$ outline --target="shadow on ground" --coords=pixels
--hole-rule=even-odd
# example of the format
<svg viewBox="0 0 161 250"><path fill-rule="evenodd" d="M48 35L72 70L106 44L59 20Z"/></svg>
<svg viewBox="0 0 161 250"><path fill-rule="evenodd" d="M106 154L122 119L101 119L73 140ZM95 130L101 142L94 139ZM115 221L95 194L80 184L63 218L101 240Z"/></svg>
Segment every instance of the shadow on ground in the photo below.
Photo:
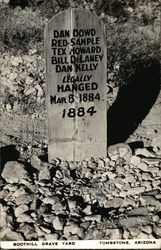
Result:
<svg viewBox="0 0 161 250"><path fill-rule="evenodd" d="M133 79L125 85L120 88L118 95L115 102L110 108L107 113L107 117L108 121L107 125L108 139L108 145L117 144L115 143L125 142L129 135L133 133L138 126L146 116L155 102L159 93L160 87L160 67L159 62L152 62L150 66L145 67L145 65L141 66Z"/></svg>
<svg viewBox="0 0 161 250"><path fill-rule="evenodd" d="M18 160L18 159L20 155L19 151L18 151L14 145L8 145L10 146L5 146L0 148L0 174L2 171L4 166L7 161L14 161Z"/></svg>

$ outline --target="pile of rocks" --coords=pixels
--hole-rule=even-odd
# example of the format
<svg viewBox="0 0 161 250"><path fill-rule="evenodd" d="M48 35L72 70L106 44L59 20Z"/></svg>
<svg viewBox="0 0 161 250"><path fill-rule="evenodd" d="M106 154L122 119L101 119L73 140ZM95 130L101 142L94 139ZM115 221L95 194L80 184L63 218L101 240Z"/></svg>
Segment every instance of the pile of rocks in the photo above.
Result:
<svg viewBox="0 0 161 250"><path fill-rule="evenodd" d="M25 107L25 103L27 105L26 112L30 114L33 109L38 109L38 105L43 105L45 102L45 91L44 93L45 85L45 78L44 61L42 57L38 54L36 49L32 49L34 50L29 50L28 54L19 55L15 56L8 53L4 53L1 62L1 69L2 75L1 79L2 87L1 92L2 90L2 109L9 112L14 111L14 112L21 111L25 111Z"/></svg>
<svg viewBox="0 0 161 250"><path fill-rule="evenodd" d="M9 4L10 1L8 0L0 0L0 5L1 3L5 4Z"/></svg>
<svg viewBox="0 0 161 250"><path fill-rule="evenodd" d="M0 198L1 200L1 240L75 240L84 239L88 240L93 239L146 239L159 238L161 235L160 202L161 198L160 189L161 165L161 156L160 151L154 152L154 150L147 148L138 148L132 151L130 147L126 144L118 144L108 148L108 157L103 159L88 159L81 162L70 162L62 161L57 159L51 163L45 162L41 160L36 155L32 157L30 162L25 162L20 159L17 161L9 161L5 163L2 173Z"/></svg>

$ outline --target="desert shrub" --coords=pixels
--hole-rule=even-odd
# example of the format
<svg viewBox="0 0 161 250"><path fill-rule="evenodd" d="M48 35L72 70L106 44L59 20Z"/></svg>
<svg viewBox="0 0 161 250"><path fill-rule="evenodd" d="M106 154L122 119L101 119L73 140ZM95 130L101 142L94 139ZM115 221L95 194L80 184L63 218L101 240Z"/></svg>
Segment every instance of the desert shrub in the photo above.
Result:
<svg viewBox="0 0 161 250"><path fill-rule="evenodd" d="M42 42L43 40L43 33L45 22L45 20L41 15L39 11L34 12L29 8L27 8L23 10L19 7L18 7L14 9L10 9L9 7L5 7L1 12L0 16L1 28L1 34L0 38L2 43L9 48L15 48L25 50L29 49L28 48L33 46L33 44Z"/></svg>
<svg viewBox="0 0 161 250"><path fill-rule="evenodd" d="M160 57L160 44L159 33L160 27L159 29L159 24L155 26L149 25L145 27L140 26L140 22L136 22L136 20L132 19L128 22L124 23L110 23L106 24L107 30L107 67L109 75L107 79L109 84L114 87L123 85L130 81L137 71L145 67L150 67L150 64L155 61L159 63ZM110 76L112 72L112 77Z"/></svg>
<svg viewBox="0 0 161 250"><path fill-rule="evenodd" d="M46 17L50 18L55 14L69 7L70 7L70 1L68 0L10 0L9 3L10 8L15 9L13 8L20 7L23 9L30 7L33 11L38 10L39 10L44 17Z"/></svg>

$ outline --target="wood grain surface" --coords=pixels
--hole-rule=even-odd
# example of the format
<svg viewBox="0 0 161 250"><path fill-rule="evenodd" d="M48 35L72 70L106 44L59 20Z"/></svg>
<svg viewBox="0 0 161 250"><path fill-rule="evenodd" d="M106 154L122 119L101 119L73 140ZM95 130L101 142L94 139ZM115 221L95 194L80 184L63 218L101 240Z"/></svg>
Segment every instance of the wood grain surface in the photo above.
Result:
<svg viewBox="0 0 161 250"><path fill-rule="evenodd" d="M47 90L48 122L48 145L49 161L55 158L59 158L65 160L82 160L89 157L106 157L107 147L107 139L106 94L106 37L104 24L96 15L88 11L84 10L71 9L63 12L52 18L47 25L45 31L45 48L46 68ZM69 95L73 95L74 101L71 102ZM73 89L73 84L76 85L77 90ZM82 47L86 50L81 51Z"/></svg>

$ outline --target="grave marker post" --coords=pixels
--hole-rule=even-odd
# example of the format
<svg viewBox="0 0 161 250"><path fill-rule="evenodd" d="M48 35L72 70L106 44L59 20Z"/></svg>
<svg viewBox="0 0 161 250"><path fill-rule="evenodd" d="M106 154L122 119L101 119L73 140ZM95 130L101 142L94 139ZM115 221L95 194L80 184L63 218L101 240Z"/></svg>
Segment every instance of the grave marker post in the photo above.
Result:
<svg viewBox="0 0 161 250"><path fill-rule="evenodd" d="M92 157L106 157L107 151L107 144L106 95L106 42L105 27L102 21L94 14L86 10L73 9L62 12L51 19L47 25L45 31L45 52L46 68L47 90L48 124L48 148L49 162L56 158L64 160L73 160L77 161Z"/></svg>

